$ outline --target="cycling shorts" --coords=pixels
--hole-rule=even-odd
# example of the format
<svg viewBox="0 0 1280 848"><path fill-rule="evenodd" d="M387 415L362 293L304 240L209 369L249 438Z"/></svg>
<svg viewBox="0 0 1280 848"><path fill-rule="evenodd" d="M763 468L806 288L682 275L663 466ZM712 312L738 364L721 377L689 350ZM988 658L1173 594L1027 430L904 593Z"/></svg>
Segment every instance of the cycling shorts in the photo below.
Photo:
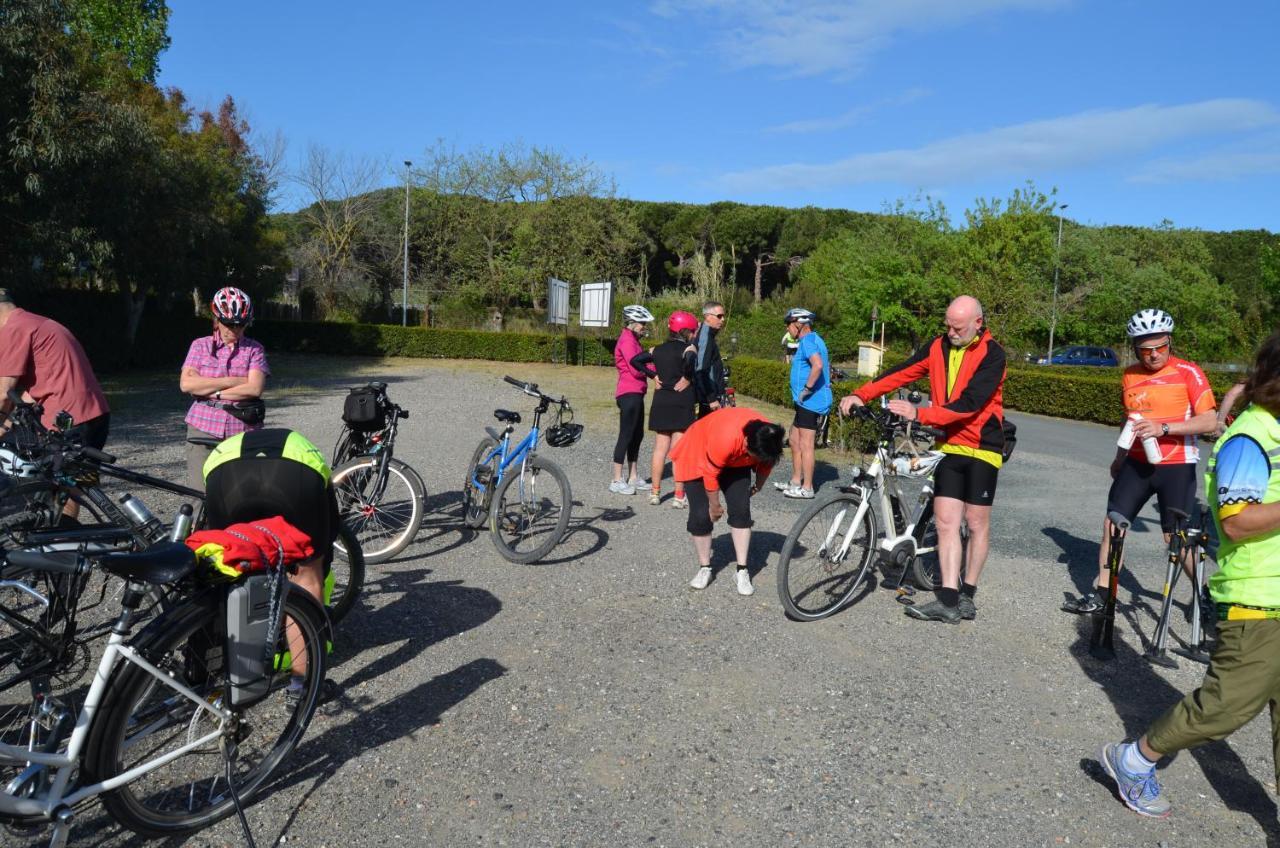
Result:
<svg viewBox="0 0 1280 848"><path fill-rule="evenodd" d="M827 416L804 408L798 405L794 405L795 415L793 421L793 427L803 429L817 431L822 429Z"/></svg>
<svg viewBox="0 0 1280 848"><path fill-rule="evenodd" d="M332 488L316 470L294 460L280 457L261 458L250 456L226 461L210 471L206 479L206 523L209 528L222 528L238 522L248 522L278 515L310 537L313 546L329 563L339 524L337 501Z"/></svg>
<svg viewBox="0 0 1280 848"><path fill-rule="evenodd" d="M753 524L750 507L753 469L730 467L721 470L718 477L729 526L733 528L750 528ZM686 528L691 535L698 536L711 535L714 525L710 517L709 505L710 500L702 477L683 482L689 506Z"/></svg>
<svg viewBox="0 0 1280 848"><path fill-rule="evenodd" d="M1116 511L1132 522L1154 493L1157 498L1162 530L1170 534L1175 528L1175 521L1169 510L1175 508L1191 515L1196 489L1196 463L1183 463L1154 465L1126 456L1113 482L1108 497L1107 512Z"/></svg>
<svg viewBox="0 0 1280 848"><path fill-rule="evenodd" d="M935 497L953 498L976 506L992 506L997 484L999 469L984 460L975 457L956 454L947 454L940 461L934 474L934 489Z"/></svg>

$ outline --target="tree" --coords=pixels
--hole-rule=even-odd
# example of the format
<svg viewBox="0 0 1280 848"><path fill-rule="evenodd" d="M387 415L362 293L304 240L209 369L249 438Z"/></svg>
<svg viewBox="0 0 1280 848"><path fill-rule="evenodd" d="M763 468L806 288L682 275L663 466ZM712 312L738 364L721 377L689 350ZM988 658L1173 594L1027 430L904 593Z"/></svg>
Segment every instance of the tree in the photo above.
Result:
<svg viewBox="0 0 1280 848"><path fill-rule="evenodd" d="M153 83L159 67L159 55L171 45L167 29L169 10L164 0L69 0L69 31L85 36L102 65L125 70L130 77L141 82Z"/></svg>

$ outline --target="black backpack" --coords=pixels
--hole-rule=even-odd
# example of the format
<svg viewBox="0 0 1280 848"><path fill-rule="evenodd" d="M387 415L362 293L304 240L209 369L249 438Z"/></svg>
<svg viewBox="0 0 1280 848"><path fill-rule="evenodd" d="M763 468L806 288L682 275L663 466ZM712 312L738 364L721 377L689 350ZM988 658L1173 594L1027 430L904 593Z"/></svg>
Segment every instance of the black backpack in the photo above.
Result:
<svg viewBox="0 0 1280 848"><path fill-rule="evenodd" d="M371 432L384 429L386 417L385 395L375 387L366 386L350 390L344 404L342 419L351 430L362 432Z"/></svg>

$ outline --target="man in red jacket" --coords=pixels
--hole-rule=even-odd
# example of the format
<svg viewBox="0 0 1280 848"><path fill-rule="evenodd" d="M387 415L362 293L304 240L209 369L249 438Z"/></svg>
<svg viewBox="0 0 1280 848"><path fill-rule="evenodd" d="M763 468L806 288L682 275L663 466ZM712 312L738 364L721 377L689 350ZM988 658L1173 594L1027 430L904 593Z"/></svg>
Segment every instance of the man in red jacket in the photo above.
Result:
<svg viewBox="0 0 1280 848"><path fill-rule="evenodd" d="M905 400L890 400L891 412L946 432L941 449L946 455L936 469L934 507L942 585L934 602L905 609L908 615L919 619L952 623L976 617L975 597L978 579L989 551L989 522L1004 445L1002 391L1006 370L1005 352L985 328L981 304L971 296L959 296L948 306L945 319L946 331L879 378L862 386L840 403L845 415L854 407L928 376L932 405L921 410ZM963 557L960 527L966 521L970 532L967 557ZM963 586L960 581L962 557L967 566Z"/></svg>

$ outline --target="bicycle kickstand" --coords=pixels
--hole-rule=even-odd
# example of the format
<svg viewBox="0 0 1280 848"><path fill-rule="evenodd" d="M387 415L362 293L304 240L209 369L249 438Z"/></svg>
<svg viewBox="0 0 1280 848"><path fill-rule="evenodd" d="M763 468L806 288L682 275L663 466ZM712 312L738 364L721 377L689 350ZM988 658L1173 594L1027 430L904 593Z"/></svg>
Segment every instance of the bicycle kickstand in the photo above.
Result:
<svg viewBox="0 0 1280 848"><path fill-rule="evenodd" d="M54 817L54 824L48 848L65 848L69 837L74 817L74 813L72 809L65 807L57 812Z"/></svg>

